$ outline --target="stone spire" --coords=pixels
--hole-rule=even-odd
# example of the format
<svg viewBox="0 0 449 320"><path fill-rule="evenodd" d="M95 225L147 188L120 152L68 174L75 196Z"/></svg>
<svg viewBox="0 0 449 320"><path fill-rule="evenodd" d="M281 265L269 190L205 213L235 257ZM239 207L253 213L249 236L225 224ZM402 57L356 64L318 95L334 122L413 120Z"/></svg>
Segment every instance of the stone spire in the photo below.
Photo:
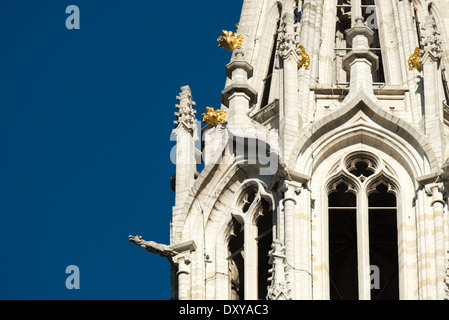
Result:
<svg viewBox="0 0 449 320"><path fill-rule="evenodd" d="M186 198L189 190L194 182L194 175L196 171L195 147L195 143L198 139L197 127L195 115L197 111L192 108L197 104L192 99L191 90L189 86L183 86L177 99L180 103L175 106L179 111L174 113L178 119L174 122L175 128L172 133L176 138L176 156L175 160L176 164L175 188L176 196L176 206L180 206Z"/></svg>
<svg viewBox="0 0 449 320"><path fill-rule="evenodd" d="M195 119L196 111L192 108L197 105L192 99L191 90L189 86L184 86L181 88L181 92L176 99L181 103L176 105L176 108L179 109L179 112L175 112L175 117L176 115L177 119L174 123L176 129L177 128L182 125L188 130L193 132L196 127L196 117Z"/></svg>
<svg viewBox="0 0 449 320"><path fill-rule="evenodd" d="M354 26L347 31L346 39L349 45L352 45L352 49L343 59L343 67L345 71L350 73L350 95L361 90L369 95L373 95L373 80L372 73L376 71L379 66L378 57L370 51L370 45L374 39L374 32L364 24L364 20L362 17L358 17Z"/></svg>

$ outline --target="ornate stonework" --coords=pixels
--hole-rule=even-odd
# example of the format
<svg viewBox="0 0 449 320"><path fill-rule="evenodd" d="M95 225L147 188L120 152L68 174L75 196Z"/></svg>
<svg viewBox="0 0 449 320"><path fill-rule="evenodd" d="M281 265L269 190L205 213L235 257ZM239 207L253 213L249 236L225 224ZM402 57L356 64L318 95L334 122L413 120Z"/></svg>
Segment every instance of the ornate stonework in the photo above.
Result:
<svg viewBox="0 0 449 320"><path fill-rule="evenodd" d="M286 262L285 249L281 242L275 241L272 246L272 249L269 254L269 262L272 267L270 271L271 277L268 279L270 282L268 289L267 298L269 300L291 300L291 296L290 291L287 286L286 279Z"/></svg>
<svg viewBox="0 0 449 320"><path fill-rule="evenodd" d="M298 57L300 49L300 45L298 39L298 35L294 33L293 28L293 16L290 14L286 14L281 21L280 27L278 31L278 39L279 53L284 59L288 59L289 57L293 55L295 59L299 61L299 57Z"/></svg>
<svg viewBox="0 0 449 320"><path fill-rule="evenodd" d="M196 106L196 102L193 101L191 91L189 86L185 86L181 88L182 91L176 99L181 102L175 107L180 110L174 113L177 119L174 123L176 128L182 125L189 130L193 130L196 126L196 110L193 109L194 106Z"/></svg>
<svg viewBox="0 0 449 320"><path fill-rule="evenodd" d="M130 236L131 241L151 252L168 258L172 266L172 291L174 299L271 299L275 300L380 299L435 300L448 299L449 218L446 188L449 180L449 119L447 115L444 70L449 70L449 34L449 2L441 0L429 1L407 1L381 0L368 7L361 1L309 1L244 0L238 33L223 31L219 46L233 52L229 64L223 67L224 89L218 93L222 105L203 113L202 146L195 143L195 104L189 87L185 85L180 92L175 133L177 141L174 183L175 198L170 225L170 245L164 245ZM371 265L378 267L380 274L379 289L370 287ZM196 158L204 161L198 167ZM273 166L273 170L261 170Z"/></svg>
<svg viewBox="0 0 449 320"><path fill-rule="evenodd" d="M424 54L427 53L432 54L434 57L439 58L442 56L443 51L441 46L442 44L441 38L441 34L438 30L437 25L433 16L427 16L423 27L421 28L422 34L420 41L423 49Z"/></svg>

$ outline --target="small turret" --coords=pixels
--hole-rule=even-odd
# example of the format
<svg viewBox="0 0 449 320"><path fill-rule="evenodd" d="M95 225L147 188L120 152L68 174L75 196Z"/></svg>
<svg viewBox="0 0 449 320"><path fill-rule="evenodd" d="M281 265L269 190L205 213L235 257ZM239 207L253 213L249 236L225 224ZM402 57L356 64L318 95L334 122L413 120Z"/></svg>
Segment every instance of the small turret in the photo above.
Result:
<svg viewBox="0 0 449 320"><path fill-rule="evenodd" d="M175 206L178 207L184 202L193 183L196 170L195 149L195 142L198 141L198 133L196 121L196 112L193 108L196 104L192 99L191 89L188 85L181 88L181 92L177 99L180 103L175 107L180 110L174 114L178 119L174 122L175 128L172 133L176 138L176 165L175 188L176 195Z"/></svg>

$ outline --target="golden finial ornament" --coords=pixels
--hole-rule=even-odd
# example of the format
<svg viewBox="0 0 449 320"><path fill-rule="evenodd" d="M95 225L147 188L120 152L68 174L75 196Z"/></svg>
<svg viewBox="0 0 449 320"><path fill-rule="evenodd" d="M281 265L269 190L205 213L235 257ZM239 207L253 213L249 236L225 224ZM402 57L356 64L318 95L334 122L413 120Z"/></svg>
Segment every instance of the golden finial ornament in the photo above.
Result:
<svg viewBox="0 0 449 320"><path fill-rule="evenodd" d="M203 118L203 123L206 123L214 126L218 126L219 124L223 124L226 120L227 112L225 111L219 110L215 110L211 107L206 107L206 113L202 114Z"/></svg>
<svg viewBox="0 0 449 320"><path fill-rule="evenodd" d="M411 56L408 61L409 66L409 70L417 69L418 71L422 71L422 65L420 61L421 57L421 51L419 47L417 47L414 52Z"/></svg>
<svg viewBox="0 0 449 320"><path fill-rule="evenodd" d="M301 58L301 60L298 64L298 68L300 69L303 67L307 70L309 70L310 64L310 58L305 49L303 45L300 45L299 47L298 54Z"/></svg>
<svg viewBox="0 0 449 320"><path fill-rule="evenodd" d="M234 33L231 31L222 30L222 35L217 40L219 43L218 48L223 48L230 51L234 51L236 49L241 49L243 43L244 37L245 36L236 32ZM235 25L238 29L239 24Z"/></svg>

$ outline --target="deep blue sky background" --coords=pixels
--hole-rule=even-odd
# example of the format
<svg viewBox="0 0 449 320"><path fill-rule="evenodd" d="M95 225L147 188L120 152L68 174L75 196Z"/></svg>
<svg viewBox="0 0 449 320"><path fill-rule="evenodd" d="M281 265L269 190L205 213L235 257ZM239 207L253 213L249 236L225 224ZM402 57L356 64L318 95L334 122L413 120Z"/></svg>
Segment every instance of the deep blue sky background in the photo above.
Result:
<svg viewBox="0 0 449 320"><path fill-rule="evenodd" d="M218 48L216 40L222 29L235 30L243 1L183 1L39 0L0 0L0 299L170 299L169 262L128 242L128 235L142 235L144 239L169 243L169 225L174 198L169 181L175 169L170 160L170 151L174 144L169 138L173 126L176 98L181 86L189 84L198 107L198 119L206 106L219 107L221 91L225 82L225 67L231 56L230 52ZM81 14L81 30L66 30L66 7L72 4L79 6ZM80 290L67 290L65 268L73 264L80 267Z"/></svg>

